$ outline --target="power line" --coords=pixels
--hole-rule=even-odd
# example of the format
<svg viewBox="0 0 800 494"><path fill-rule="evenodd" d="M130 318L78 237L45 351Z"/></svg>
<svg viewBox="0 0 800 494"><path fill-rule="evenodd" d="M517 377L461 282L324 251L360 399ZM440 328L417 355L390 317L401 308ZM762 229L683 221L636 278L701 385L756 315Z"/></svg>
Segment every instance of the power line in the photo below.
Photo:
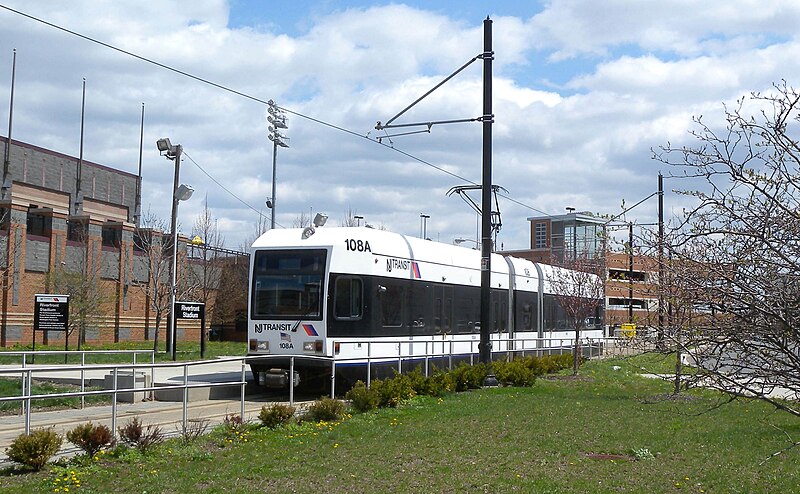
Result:
<svg viewBox="0 0 800 494"><path fill-rule="evenodd" d="M1 8L34 21L91 42L183 76L264 105L268 105L268 101L262 99L195 75L187 72L96 39L7 6L0 4ZM470 184L479 185L475 182L395 147L356 132L316 118L282 107L278 107L286 112L308 120L363 139L401 154L406 157ZM548 213L514 199L507 195L497 194L505 199L522 207L547 215ZM224 188L201 168L204 173L227 192L233 195L229 190ZM253 208L234 195L239 200L252 210Z"/></svg>
<svg viewBox="0 0 800 494"><path fill-rule="evenodd" d="M239 197L223 185L212 176L202 167L184 150L182 155L189 159L196 167L212 181L218 186L241 203L258 214L261 218L266 218L264 214ZM276 222L276 224L282 228L286 227Z"/></svg>

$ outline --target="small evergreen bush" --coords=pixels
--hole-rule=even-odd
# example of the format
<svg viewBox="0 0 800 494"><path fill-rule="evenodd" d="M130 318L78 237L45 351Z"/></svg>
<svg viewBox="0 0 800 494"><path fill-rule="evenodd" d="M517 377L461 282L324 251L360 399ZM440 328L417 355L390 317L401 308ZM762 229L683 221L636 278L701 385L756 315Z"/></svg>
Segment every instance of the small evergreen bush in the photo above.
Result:
<svg viewBox="0 0 800 494"><path fill-rule="evenodd" d="M104 424L95 425L88 421L88 423L79 425L67 432L66 437L68 441L83 450L88 456L92 457L104 448L111 446L116 442L111 429Z"/></svg>
<svg viewBox="0 0 800 494"><path fill-rule="evenodd" d="M424 385L421 390L418 391L418 394L437 397L441 397L448 393L452 392L457 388L452 374L445 370L436 370L435 368L433 374L426 378Z"/></svg>
<svg viewBox="0 0 800 494"><path fill-rule="evenodd" d="M277 403L268 407L263 405L259 414L259 419L264 426L269 428L274 429L286 423L293 418L296 410L294 406Z"/></svg>
<svg viewBox="0 0 800 494"><path fill-rule="evenodd" d="M482 362L475 365L470 365L465 362L461 362L456 368L450 371L455 384L455 390L460 392L472 389L478 389L482 387L487 375L487 371L486 367Z"/></svg>
<svg viewBox="0 0 800 494"><path fill-rule="evenodd" d="M314 422L327 421L335 421L341 419L344 415L345 411L345 407L344 403L338 400L327 397L323 397L310 405L305 415L306 419Z"/></svg>
<svg viewBox="0 0 800 494"><path fill-rule="evenodd" d="M529 366L529 362L525 359L516 359L509 361L500 360L493 362L493 369L496 377L500 383L516 386L530 386L534 384L536 379L535 373Z"/></svg>
<svg viewBox="0 0 800 494"><path fill-rule="evenodd" d="M149 425L144 427L137 417L135 417L123 427L118 428L118 432L123 442L135 448L141 452L145 453L157 445L164 441L165 437L159 426Z"/></svg>
<svg viewBox="0 0 800 494"><path fill-rule="evenodd" d="M36 471L41 470L47 463L58 451L62 443L62 437L51 428L32 430L30 434L22 434L17 437L6 450L6 455L13 461L28 467Z"/></svg>
<svg viewBox="0 0 800 494"><path fill-rule="evenodd" d="M380 396L374 387L367 388L364 382L359 380L345 395L345 398L351 402L353 408L357 411L363 413L379 407L381 401Z"/></svg>
<svg viewBox="0 0 800 494"><path fill-rule="evenodd" d="M379 395L381 407L396 407L407 400L417 395L414 390L412 379L404 374L400 374L392 378L381 380L372 380L371 387Z"/></svg>

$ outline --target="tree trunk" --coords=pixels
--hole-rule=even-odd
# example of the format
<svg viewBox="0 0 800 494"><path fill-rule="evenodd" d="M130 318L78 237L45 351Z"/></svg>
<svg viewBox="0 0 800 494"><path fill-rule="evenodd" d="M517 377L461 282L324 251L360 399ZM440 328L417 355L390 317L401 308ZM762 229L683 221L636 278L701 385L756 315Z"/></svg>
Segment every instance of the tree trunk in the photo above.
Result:
<svg viewBox="0 0 800 494"><path fill-rule="evenodd" d="M580 329L576 324L575 336L575 340L573 352L573 377L578 375L579 362L580 356L579 358L580 346Z"/></svg>

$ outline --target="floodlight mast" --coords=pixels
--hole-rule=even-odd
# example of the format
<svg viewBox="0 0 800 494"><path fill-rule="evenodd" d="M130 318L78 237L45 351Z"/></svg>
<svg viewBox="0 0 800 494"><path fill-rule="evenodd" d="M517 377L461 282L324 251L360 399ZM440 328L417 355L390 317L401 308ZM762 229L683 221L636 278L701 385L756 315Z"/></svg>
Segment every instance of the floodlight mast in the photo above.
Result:
<svg viewBox="0 0 800 494"><path fill-rule="evenodd" d="M268 128L269 132L268 137L273 144L272 179L272 195L267 201L267 205L271 211L270 229L275 229L275 224L276 188L276 177L277 147L289 148L288 142L289 138L279 132L279 129L288 129L288 125L286 122L286 116L282 109L271 99L268 102L268 112L267 121L271 124Z"/></svg>

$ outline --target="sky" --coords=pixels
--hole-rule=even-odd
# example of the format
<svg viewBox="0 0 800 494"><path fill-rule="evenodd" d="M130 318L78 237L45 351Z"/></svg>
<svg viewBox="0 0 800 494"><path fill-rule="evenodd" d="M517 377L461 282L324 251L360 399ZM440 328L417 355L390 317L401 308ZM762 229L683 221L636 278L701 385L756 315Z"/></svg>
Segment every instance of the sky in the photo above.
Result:
<svg viewBox="0 0 800 494"><path fill-rule="evenodd" d="M159 155L154 142L163 136L184 147L180 181L195 188L195 195L179 207L180 233L188 234L206 204L229 248L241 249L255 233L260 215L270 218L265 199L271 196L273 145L268 139L267 99L287 110L289 148L278 148L275 207L277 225L290 228L300 214L327 213L329 227L340 226L349 210L371 225L414 236L421 234L421 214L427 215L427 237L443 242L476 238L476 214L458 196L446 194L452 187L481 182L482 124L474 122L432 126L431 132L390 138L374 128L377 121L385 122L483 51L483 20L490 16L493 29L493 182L508 191L498 200L503 226L496 243L505 250L530 248L529 217L565 213L565 207L612 216L656 192L658 172L665 173L665 207L669 221L677 218L690 199L672 192L684 185L668 176L675 171L653 159L653 151L664 145L696 145L690 133L695 116L714 129L724 129L724 109L754 91L767 92L782 79L795 86L800 76L797 27L800 23L799 1L711 0L623 1L619 0L384 2L364 0L329 0L282 2L247 0L140 1L126 0L0 0L0 134L7 135L13 49L18 50L12 138L74 156L79 154L82 79L86 79L84 159L134 173L138 171L141 109L145 107L142 209L169 222L174 165ZM476 61L403 115L395 124L474 118L482 115L482 61ZM653 196L620 218L646 226L657 219L657 200ZM8 10L12 9L142 57L136 58Z"/></svg>

